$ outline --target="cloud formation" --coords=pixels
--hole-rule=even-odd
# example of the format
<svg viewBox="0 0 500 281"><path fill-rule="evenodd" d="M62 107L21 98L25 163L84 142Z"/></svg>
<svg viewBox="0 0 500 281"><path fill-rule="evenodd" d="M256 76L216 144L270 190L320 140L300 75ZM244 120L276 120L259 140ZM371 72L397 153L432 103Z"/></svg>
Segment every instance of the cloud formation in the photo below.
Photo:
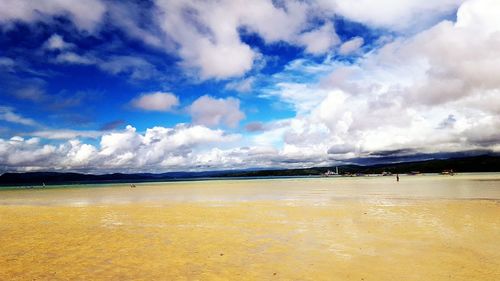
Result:
<svg viewBox="0 0 500 281"><path fill-rule="evenodd" d="M133 80L147 80L159 75L159 72L153 64L142 58L134 56L122 55L110 55L105 58L101 58L91 53L89 54L81 54L70 51L64 51L56 55L53 62L60 64L89 65L93 65L105 72L114 75L125 75L129 77Z"/></svg>
<svg viewBox="0 0 500 281"><path fill-rule="evenodd" d="M43 170L50 166L60 170L117 171L155 171L263 167L298 167L330 164L359 157L407 156L414 151L425 154L481 150L500 151L500 134L495 129L500 126L500 41L499 2L495 0L395 1L310 1L288 2L262 0L250 1L184 1L164 0L152 1L143 25L138 24L142 15L127 8L133 4L94 0L88 3L100 7L91 16L81 4L70 8L67 1L50 1L30 7L27 1L0 2L0 17L0 21L50 21L52 16L66 16L87 33L96 32L104 17L113 17L129 37L142 40L157 52L173 54L175 63L187 72L188 82L181 86L189 91L195 88L196 95L180 97L184 101L195 100L181 112L191 115L192 124L179 124L170 128L148 125L142 132L129 125L123 130L116 130L122 121L113 122L99 130L47 129L15 107L0 106L0 121L17 126L34 127L35 131L19 133L16 137L0 139L0 164L3 170ZM117 77L124 75L139 80L157 77L161 71L148 58L121 53L110 53L79 49L75 41L54 33L46 42L43 38L40 49L54 65L92 66ZM129 96L123 101L139 109L166 112L179 106L179 97L166 92L147 92L134 99ZM332 20L336 16L347 18L387 35L374 39L364 34L340 36ZM47 100L48 95L41 85L17 85L11 96L21 101L34 103ZM239 125L252 110L248 103L257 98L264 109L286 107L280 118L259 113L243 129ZM274 46L292 46L296 54L276 59L264 51ZM15 73L21 64L8 57L0 57L0 66L4 73ZM280 59L291 61L259 72L255 64L267 62L271 65ZM238 99L234 97L219 98L221 94L235 94L227 89L247 93ZM5 11L1 6L7 2L14 8ZM457 9L456 20L448 15ZM197 85L205 82L202 92ZM263 41L251 45L253 39ZM218 96L200 95L208 92Z"/></svg>
<svg viewBox="0 0 500 281"><path fill-rule="evenodd" d="M73 44L66 42L62 36L58 34L53 34L49 39L45 42L44 47L49 50L62 50L72 48L74 47L74 44Z"/></svg>
<svg viewBox="0 0 500 281"><path fill-rule="evenodd" d="M241 120L245 118L245 114L240 110L240 100L233 98L221 99L214 98L210 96L204 95L193 102L188 109L189 114L191 115L194 123L209 126L225 125L231 127L236 127Z"/></svg>
<svg viewBox="0 0 500 281"><path fill-rule="evenodd" d="M170 111L174 108L179 105L179 99L174 94L166 92L155 92L151 93L147 93L140 95L137 99L132 100L131 104L136 108L149 111Z"/></svg>
<svg viewBox="0 0 500 281"><path fill-rule="evenodd" d="M125 130L107 133L102 136L98 147L73 139L58 145L41 144L40 138L36 137L26 139L17 136L7 140L0 139L0 162L3 170L33 171L38 170L47 170L49 166L54 170L72 170L89 171L100 173L118 170L123 171L154 171L192 169L196 167L198 159L201 155L195 151L200 147L206 149L215 144L222 144L237 141L240 137L236 135L225 134L222 130L214 130L200 125L192 126L181 124L173 128L157 127L147 129L145 133L138 133L134 127L127 126Z"/></svg>
<svg viewBox="0 0 500 281"><path fill-rule="evenodd" d="M13 108L4 106L0 106L0 120L6 121L12 123L19 124L27 126L38 126L38 123L34 120L30 118L24 117L23 116L16 113Z"/></svg>
<svg viewBox="0 0 500 281"><path fill-rule="evenodd" d="M355 52L359 50L359 48L363 45L364 41L362 37L355 37L345 42L340 46L339 50L339 54L344 55L348 55Z"/></svg>
<svg viewBox="0 0 500 281"><path fill-rule="evenodd" d="M143 9L142 4L97 0L86 1L84 5L68 0L51 0L40 3L32 3L26 0L5 0L0 3L0 22L21 21L28 22L47 21L56 16L67 16L79 29L94 33L105 20L121 28L132 38L137 38L150 45L164 50L181 58L180 65L200 79L226 79L241 76L253 69L256 63L263 58L261 52L241 39L241 34L257 34L268 44L285 43L304 48L304 52L316 55L325 54L341 42L332 22L336 15L368 25L396 30L406 29L419 23L434 23L436 19L451 12L458 7L463 0L449 0L429 2L415 0L359 1L353 2L349 0L282 2L268 0L244 1L240 0L202 1L154 0L147 6L150 10L146 16L141 16L138 11ZM57 61L85 64L90 64L93 59L73 53L64 53L59 56ZM52 49L68 48L61 36L55 34L47 41L47 46ZM112 65L101 67L113 73L121 72ZM344 46L344 52L359 44L358 40ZM144 28L145 24L153 28Z"/></svg>
<svg viewBox="0 0 500 281"><path fill-rule="evenodd" d="M387 28L398 31L417 27L422 28L434 23L441 17L456 9L464 0L449 0L431 1L409 0L381 0L377 1L365 0L354 1L346 0L335 0L333 1L319 1L321 6L325 9L334 11L338 14L354 21L362 23L371 26Z"/></svg>
<svg viewBox="0 0 500 281"><path fill-rule="evenodd" d="M292 121L284 133L284 149L316 151L320 156L326 150L335 159L344 159L376 151L412 148L422 152L456 151L482 148L500 150L500 139L495 139L496 135L490 133L500 118L498 108L499 80L496 76L500 50L499 41L500 27L497 23L498 18L491 10L500 11L498 1L471 0L463 4L458 11L456 22L444 21L411 37L396 39L352 64L327 60L321 65L331 73L321 76L319 83L277 83L277 88L266 93L293 105L299 114ZM301 63L296 65L307 74L311 67ZM285 76L294 74L286 71Z"/></svg>
<svg viewBox="0 0 500 281"><path fill-rule="evenodd" d="M38 1L34 2L29 0L4 0L0 2L0 21L24 21L28 22L37 21L46 21L50 20L52 16L68 15L76 24L76 26L84 30L92 31L99 24L106 10L106 7L104 3L98 0L91 0L83 2L68 0L54 0Z"/></svg>

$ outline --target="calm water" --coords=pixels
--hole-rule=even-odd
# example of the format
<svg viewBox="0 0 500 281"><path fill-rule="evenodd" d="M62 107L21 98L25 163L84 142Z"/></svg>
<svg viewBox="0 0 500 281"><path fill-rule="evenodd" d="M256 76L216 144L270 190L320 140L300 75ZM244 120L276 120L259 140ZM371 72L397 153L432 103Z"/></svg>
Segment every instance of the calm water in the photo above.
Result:
<svg viewBox="0 0 500 281"><path fill-rule="evenodd" d="M159 202L211 202L215 201L230 202L273 200L305 200L319 203L336 199L349 198L372 199L410 199L414 198L431 199L500 199L500 173L471 173L452 176L432 175L408 176L401 176L400 182L396 182L395 177L383 177L379 176L363 177L300 178L276 179L224 180L147 183L137 183L135 188L131 188L126 184L79 185L59 186L61 188L9 190L0 191L0 205L70 205L113 204Z"/></svg>
<svg viewBox="0 0 500 281"><path fill-rule="evenodd" d="M135 189L125 185L93 185L71 186L62 188L0 191L0 280L315 280L359 280L489 280L500 281L500 174L463 174L454 176L402 176L399 183L392 177L270 179L155 183L139 183Z"/></svg>

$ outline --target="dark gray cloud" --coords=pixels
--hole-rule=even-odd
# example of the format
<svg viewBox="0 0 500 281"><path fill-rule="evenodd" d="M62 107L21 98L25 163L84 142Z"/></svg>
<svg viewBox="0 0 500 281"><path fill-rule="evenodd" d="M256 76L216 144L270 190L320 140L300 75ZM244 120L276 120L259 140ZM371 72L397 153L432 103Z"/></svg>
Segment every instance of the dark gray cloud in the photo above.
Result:
<svg viewBox="0 0 500 281"><path fill-rule="evenodd" d="M344 154L352 152L356 150L355 146L348 144L341 144L337 145L334 145L329 148L327 152L329 154Z"/></svg>
<svg viewBox="0 0 500 281"><path fill-rule="evenodd" d="M365 165L384 164L404 162L418 161L422 161L436 159L443 159L456 158L477 156L484 155L497 155L499 154L491 150L485 149L479 149L475 150L471 150L452 152L421 153L414 153L406 155L377 156L359 157L340 160L343 162L347 163ZM375 155L378 153L372 153Z"/></svg>
<svg viewBox="0 0 500 281"><path fill-rule="evenodd" d="M449 114L447 118L442 121L438 126L438 129L442 129L453 128L453 127L457 120L456 119L453 114Z"/></svg>
<svg viewBox="0 0 500 281"><path fill-rule="evenodd" d="M265 125L261 122L250 122L252 123L248 123L245 127L245 130L249 132L254 132L265 131Z"/></svg>

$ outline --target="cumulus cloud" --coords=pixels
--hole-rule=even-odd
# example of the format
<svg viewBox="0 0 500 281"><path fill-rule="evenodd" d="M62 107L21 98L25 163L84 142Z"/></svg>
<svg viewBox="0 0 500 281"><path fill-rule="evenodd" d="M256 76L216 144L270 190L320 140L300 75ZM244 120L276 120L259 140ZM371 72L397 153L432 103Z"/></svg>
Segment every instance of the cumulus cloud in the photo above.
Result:
<svg viewBox="0 0 500 281"><path fill-rule="evenodd" d="M345 42L339 47L339 54L344 55L348 55L355 52L359 50L359 48L363 45L364 41L365 40L361 37L355 37Z"/></svg>
<svg viewBox="0 0 500 281"><path fill-rule="evenodd" d="M72 48L74 47L74 45L70 43L66 42L62 36L57 34L53 34L48 40L44 43L44 47L49 50L62 50Z"/></svg>
<svg viewBox="0 0 500 281"><path fill-rule="evenodd" d="M341 0L327 1L320 0L319 3L324 10L331 10L338 14L351 20L372 26L387 28L394 30L402 30L414 27L425 27L431 24L435 23L435 21L443 16L448 14L456 9L465 0L451 0L431 1L409 0L382 0L378 1L364 0L355 1L347 0Z"/></svg>
<svg viewBox="0 0 500 281"><path fill-rule="evenodd" d="M54 16L67 16L80 29L93 32L106 19L122 29L130 36L181 58L180 65L186 68L189 73L194 72L200 79L224 79L241 76L251 70L262 57L259 50L242 41L241 33L258 34L268 45L282 42L303 47L305 52L316 55L326 54L340 42L332 22L337 15L371 26L400 30L413 26L417 23L434 23L436 19L455 10L464 0L425 1L412 0L354 1L346 0L324 1L274 1L268 0L244 1L240 0L206 1L198 1L156 0L147 4L114 2L98 0L87 1L83 4L68 0L51 0L35 3L25 0L8 0L0 2L0 22L21 21L29 22L50 20ZM51 49L66 49L71 46L60 36L55 33L45 44ZM76 53L67 53L60 56L57 60L90 65L89 59ZM117 67L115 61L101 66L112 73L118 73L128 68L122 65ZM343 50L347 51L359 44L359 39L344 46ZM142 70L148 67L142 62L129 60L128 65L141 65ZM130 71L133 76L140 76L141 71ZM144 7L149 8L145 15L136 11L145 11ZM324 23L317 27L318 22Z"/></svg>
<svg viewBox="0 0 500 281"><path fill-rule="evenodd" d="M159 17L160 26L168 37L179 45L177 52L183 60L182 65L198 70L202 79L214 78L218 79L239 76L250 70L257 55L249 46L241 42L237 30L237 19L224 7L211 2L171 1L157 1L157 5L160 10Z"/></svg>
<svg viewBox="0 0 500 281"><path fill-rule="evenodd" d="M233 98L216 98L206 95L197 99L187 109L195 125L179 125L172 128L156 127L140 132L129 125L125 130L95 133L97 138L101 137L98 145L85 144L72 138L84 138L90 136L73 132L64 136L73 140L61 144L46 145L38 139L64 135L62 131L43 134L39 132L0 141L0 161L8 169L40 169L42 164L59 169L81 169L100 166L104 170L131 170L154 171L195 169L324 165L340 160L363 156L406 155L414 151L425 153L489 149L500 152L500 135L494 129L499 127L500 113L500 60L500 25L498 21L499 2L495 0L469 0L458 8L456 21L444 20L426 28L386 41L379 41L376 48L350 61L336 61L330 56L324 59L297 59L286 65L283 71L268 78L270 86L257 90L259 97L287 104L297 113L294 117L278 121L249 123L246 128L251 134L241 141L242 136L226 134L223 130L210 128L221 125L236 127L245 116L240 107L240 100ZM156 2L159 13L155 16L164 37L155 44L179 55L183 67L196 70L202 79L223 79L243 75L251 69L260 52L241 40L240 33L258 34L267 45L282 42L303 47L306 53L319 54L338 48L340 54L349 56L364 45L362 38L353 38L339 47L334 28L327 23L318 27L310 24L320 6L326 14L336 13L359 22L400 32L412 26L419 14L425 13L423 21L427 24L457 8L462 1L363 1L275 2L260 0L244 5L237 1L178 2L165 0ZM147 73L148 65L131 59L119 64L113 57L106 61L79 54L112 74L135 73L126 65L143 66ZM2 108L0 118L5 121L28 125L35 121L14 113L14 109ZM227 84L228 89L244 90L248 81L244 79ZM172 101L161 104L155 101L141 104L159 110L168 108ZM69 55L66 59L78 64L78 59Z"/></svg>
<svg viewBox="0 0 500 281"><path fill-rule="evenodd" d="M311 31L305 32L299 35L297 40L301 45L305 46L306 52L317 55L326 53L334 46L338 44L341 41L336 33L332 23L327 23L317 29Z"/></svg>
<svg viewBox="0 0 500 281"><path fill-rule="evenodd" d="M277 3L269 0L247 1L208 1L204 2L160 0L156 2L160 12L157 20L167 37L178 45L177 52L183 60L182 65L190 69L195 69L202 79L222 79L241 76L253 68L254 64L261 56L258 50L252 48L240 40L240 32L255 33L264 39L266 43L271 44L281 42L304 47L306 52L317 55L326 53L340 41L331 22L331 17L334 13L327 14L319 12L318 7L315 3L299 2L283 2ZM312 20L322 17L326 22L321 26L315 27Z"/></svg>
<svg viewBox="0 0 500 281"><path fill-rule="evenodd" d="M30 22L40 20L47 20L47 17L58 16L68 16L76 23L77 27L86 30L93 30L100 22L106 10L105 4L98 0L91 0L83 2L67 0L57 0L35 1L35 2L28 0L4 0L0 2L0 22L16 20Z"/></svg>
<svg viewBox="0 0 500 281"><path fill-rule="evenodd" d="M241 120L245 118L245 114L240 110L240 104L239 100L231 97L224 99L219 99L204 95L196 100L189 106L188 111L192 117L194 124L201 124L209 126L215 126L222 124L232 127L236 127Z"/></svg>
<svg viewBox="0 0 500 281"><path fill-rule="evenodd" d="M328 152L331 159L345 159L360 156L379 151L406 149L423 152L445 152L481 149L500 150L500 138L486 127L495 128L500 117L498 106L499 80L496 76L500 51L497 18L491 11L500 11L498 1L472 0L463 4L458 11L456 22L443 21L413 36L396 39L352 63L326 61L316 66L300 62L291 64L281 75L275 75L274 87L262 96L275 97L292 105L298 115L280 132L283 140L283 154L292 155L297 151L306 151L317 154L319 160ZM299 72L308 77L313 73L312 77L303 82L287 83L281 81L300 76ZM310 69L323 69L315 73Z"/></svg>
<svg viewBox="0 0 500 281"><path fill-rule="evenodd" d="M472 0L463 4L458 11L456 22L444 21L408 39L398 39L382 48L362 65L370 75L378 75L385 87L392 87L394 95L403 99L406 103L432 105L456 102L466 97L484 93L490 90L494 90L500 88L500 81L495 73L499 71L499 52L500 42L497 35L500 27L497 23L497 17L491 14L491 10L499 11L500 5L497 1L481 0ZM404 65L404 68L397 65Z"/></svg>
<svg viewBox="0 0 500 281"><path fill-rule="evenodd" d="M127 126L125 130L103 134L98 146L83 143L75 138L57 145L53 144L42 144L39 137L25 138L17 136L7 140L0 138L0 165L3 170L27 171L38 170L45 170L49 167L55 170L83 170L97 173L116 170L125 171L160 171L192 169L198 165L198 159L213 149L213 145L219 145L238 141L241 136L228 134L220 130L215 130L199 125L192 126L181 124L172 128L158 127L148 129L143 133L139 133L133 126Z"/></svg>
<svg viewBox="0 0 500 281"><path fill-rule="evenodd" d="M151 93L145 93L141 95L136 99L132 100L131 105L139 109L150 111L171 111L175 107L179 105L179 99L174 94L165 92L155 92Z"/></svg>
<svg viewBox="0 0 500 281"><path fill-rule="evenodd" d="M16 170L28 170L45 167L49 164L53 164L54 160L57 161L57 159L51 157L56 150L56 146L46 145L41 145L38 138L25 139L17 136L8 140L0 139L0 162L3 169L8 169L11 167Z"/></svg>

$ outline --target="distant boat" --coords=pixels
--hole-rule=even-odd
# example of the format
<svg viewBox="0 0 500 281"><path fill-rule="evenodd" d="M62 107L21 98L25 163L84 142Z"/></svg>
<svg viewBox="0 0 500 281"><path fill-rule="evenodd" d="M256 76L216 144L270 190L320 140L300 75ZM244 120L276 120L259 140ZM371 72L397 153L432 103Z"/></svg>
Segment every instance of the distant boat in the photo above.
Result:
<svg viewBox="0 0 500 281"><path fill-rule="evenodd" d="M408 175L421 175L421 172L419 171L412 171L407 174Z"/></svg>
<svg viewBox="0 0 500 281"><path fill-rule="evenodd" d="M380 174L383 176L392 176L392 174L393 173L384 171Z"/></svg>
<svg viewBox="0 0 500 281"><path fill-rule="evenodd" d="M454 171L451 169L449 170L444 170L439 174L444 175L448 175L452 176L454 175Z"/></svg>

